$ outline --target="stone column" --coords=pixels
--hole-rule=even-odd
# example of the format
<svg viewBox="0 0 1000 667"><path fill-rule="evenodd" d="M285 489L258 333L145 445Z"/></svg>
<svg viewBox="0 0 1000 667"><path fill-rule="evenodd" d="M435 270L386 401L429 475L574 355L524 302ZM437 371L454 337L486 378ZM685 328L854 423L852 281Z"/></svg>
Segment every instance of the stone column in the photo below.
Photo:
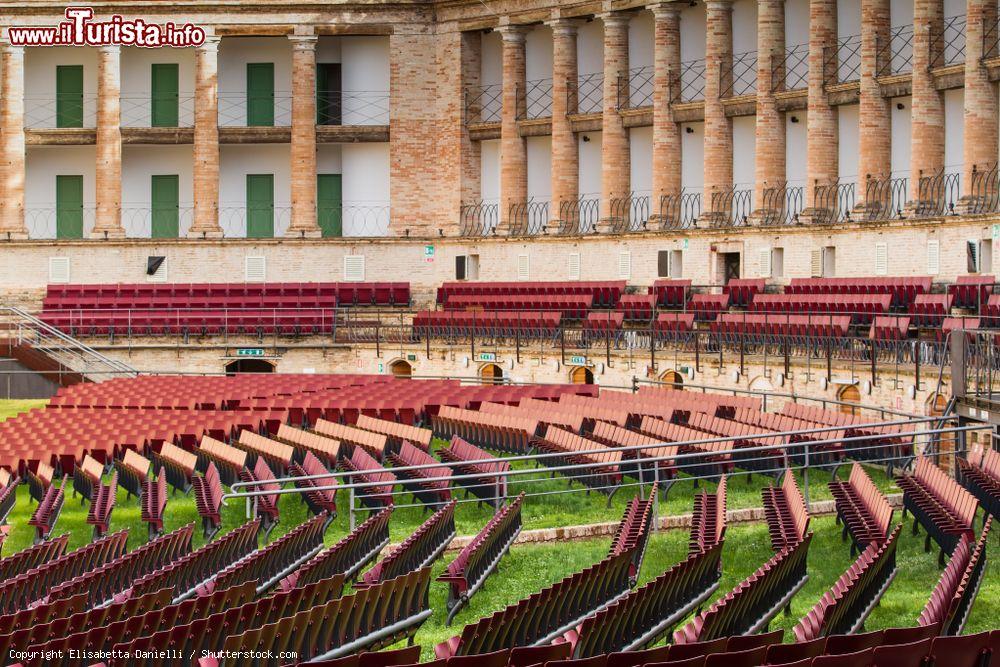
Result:
<svg viewBox="0 0 1000 667"><path fill-rule="evenodd" d="M579 155L577 138L571 127L569 115L577 112L577 92L578 78L577 55L577 24L573 20L560 18L550 22L553 32L553 66L551 140L551 190L549 218L558 227L562 222L562 207L576 200L579 195Z"/></svg>
<svg viewBox="0 0 1000 667"><path fill-rule="evenodd" d="M755 184L754 201L756 210L774 209L773 202L765 202L764 195L766 189L783 187L786 177L785 152L786 148L785 121L783 113L779 111L775 91L783 89L785 73L783 63L785 44L784 15L784 0L758 0L757 20L758 52L755 139Z"/></svg>
<svg viewBox="0 0 1000 667"><path fill-rule="evenodd" d="M940 35L943 28L944 11L943 0L915 0L914 5L912 61L911 133L911 156L909 190L909 198L912 203L920 200L920 178L933 176L944 168L944 113L943 94L936 89L931 69L939 63L943 50L943 44L934 45L935 35Z"/></svg>
<svg viewBox="0 0 1000 667"><path fill-rule="evenodd" d="M500 151L501 155L499 233L508 233L510 224L509 212L513 204L524 202L527 198L527 164L526 141L519 134L517 122L523 103L523 94L526 80L525 43L526 29L521 26L507 25L500 28L502 39L502 98Z"/></svg>
<svg viewBox="0 0 1000 667"><path fill-rule="evenodd" d="M611 204L613 199L627 197L630 193L630 157L629 136L618 108L620 95L628 95L628 28L629 18L627 14L615 12L600 15L604 30L603 48L602 143L602 171L601 220L603 224L609 223L613 213Z"/></svg>
<svg viewBox="0 0 1000 667"><path fill-rule="evenodd" d="M96 211L95 223L91 235L96 238L122 238L125 234L121 220L121 162L122 158L120 120L120 81L121 77L120 58L120 46L105 46L98 49L98 80L95 181Z"/></svg>
<svg viewBox="0 0 1000 667"><path fill-rule="evenodd" d="M23 239L28 237L24 213L25 181L24 91L24 48L19 46L4 45L0 53L0 118L0 142L2 175L0 175L0 238Z"/></svg>
<svg viewBox="0 0 1000 667"><path fill-rule="evenodd" d="M317 222L316 199L317 195L316 128L316 66L315 51L318 37L312 35L291 35L292 49L292 106L290 155L291 159L291 222L286 236L315 238L322 235Z"/></svg>
<svg viewBox="0 0 1000 667"><path fill-rule="evenodd" d="M728 214L724 207L717 211L713 208L713 193L724 193L733 187L733 139L732 120L726 117L721 97L730 87L732 76L732 0L708 0L706 4L706 40L704 108L704 169L702 210L706 212L709 223Z"/></svg>
<svg viewBox="0 0 1000 667"><path fill-rule="evenodd" d="M220 38L212 36L206 38L204 44L195 50L195 115L194 119L193 176L194 218L188 236L195 237L221 238L223 233L219 223L219 139L218 116L218 53Z"/></svg>
<svg viewBox="0 0 1000 667"><path fill-rule="evenodd" d="M995 0L967 0L967 23L964 91L964 134L962 190L964 196L973 195L973 171L986 172L998 162L998 103L996 86L989 80L988 72L981 58L996 57L996 49L988 53L983 52L985 34L997 24L997 5Z"/></svg>
<svg viewBox="0 0 1000 667"><path fill-rule="evenodd" d="M807 167L805 193L805 216L823 215L815 209L831 207L832 201L816 201L816 188L836 185L839 178L839 127L837 109L830 104L826 91L826 85L835 79L836 65L828 66L828 62L836 63L837 33L837 11L836 0L810 0L810 16L808 70L807 151Z"/></svg>
<svg viewBox="0 0 1000 667"><path fill-rule="evenodd" d="M680 11L678 5L671 3L662 3L653 6L654 22L654 56L652 180L650 208L652 213L659 216L661 224L669 224L674 221L663 220L660 204L664 196L679 195L682 187L681 168L682 161L681 126L674 119L671 106L672 98L679 94L681 58L680 51Z"/></svg>
<svg viewBox="0 0 1000 667"><path fill-rule="evenodd" d="M859 140L858 189L856 199L862 207L866 202L866 182L868 178L889 179L891 171L891 101L883 96L877 78L882 73L887 60L883 48L889 39L890 17L889 0L862 0L861 9Z"/></svg>

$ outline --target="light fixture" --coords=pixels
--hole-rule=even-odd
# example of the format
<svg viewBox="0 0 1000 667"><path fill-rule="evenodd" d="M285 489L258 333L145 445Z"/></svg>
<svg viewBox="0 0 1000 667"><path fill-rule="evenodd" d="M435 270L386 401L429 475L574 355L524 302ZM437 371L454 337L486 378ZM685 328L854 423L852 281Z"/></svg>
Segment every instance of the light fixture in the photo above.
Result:
<svg viewBox="0 0 1000 667"><path fill-rule="evenodd" d="M692 134L694 133L694 129L692 127L688 126L685 127L685 132L688 134Z"/></svg>
<svg viewBox="0 0 1000 667"><path fill-rule="evenodd" d="M899 110L903 110L905 109L905 105L902 103L897 103L896 107L898 111Z"/></svg>
<svg viewBox="0 0 1000 667"><path fill-rule="evenodd" d="M795 124L799 123L799 118L796 116L791 116L790 121L792 122L791 123Z"/></svg>
<svg viewBox="0 0 1000 667"><path fill-rule="evenodd" d="M582 140L583 142L588 143L591 141L589 136L587 135L583 135Z"/></svg>

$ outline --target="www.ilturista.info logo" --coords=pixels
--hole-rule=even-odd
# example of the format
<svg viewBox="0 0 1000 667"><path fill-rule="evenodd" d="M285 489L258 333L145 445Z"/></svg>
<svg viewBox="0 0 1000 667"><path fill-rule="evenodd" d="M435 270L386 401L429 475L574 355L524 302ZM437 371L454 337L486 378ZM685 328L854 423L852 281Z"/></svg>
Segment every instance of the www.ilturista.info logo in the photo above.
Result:
<svg viewBox="0 0 1000 667"><path fill-rule="evenodd" d="M148 22L140 18L128 19L116 14L105 21L93 21L94 11L89 7L67 7L65 11L66 20L55 26L33 27L22 26L7 28L9 43L15 46L106 46L110 45L142 47L146 48L199 46L204 43L206 35L204 28L188 23L168 22L162 25Z"/></svg>

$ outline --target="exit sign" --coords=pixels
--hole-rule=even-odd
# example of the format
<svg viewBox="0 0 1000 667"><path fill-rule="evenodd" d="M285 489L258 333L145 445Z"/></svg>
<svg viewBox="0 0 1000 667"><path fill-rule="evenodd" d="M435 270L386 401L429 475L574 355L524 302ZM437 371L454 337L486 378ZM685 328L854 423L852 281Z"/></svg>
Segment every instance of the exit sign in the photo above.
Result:
<svg viewBox="0 0 1000 667"><path fill-rule="evenodd" d="M236 351L236 356L241 357L261 357L265 356L264 348L238 348Z"/></svg>
<svg viewBox="0 0 1000 667"><path fill-rule="evenodd" d="M490 353L484 352L479 354L479 361L490 362L494 362L497 358L495 353Z"/></svg>
<svg viewBox="0 0 1000 667"><path fill-rule="evenodd" d="M575 365L586 365L587 361L585 356L574 355L569 358L569 363Z"/></svg>

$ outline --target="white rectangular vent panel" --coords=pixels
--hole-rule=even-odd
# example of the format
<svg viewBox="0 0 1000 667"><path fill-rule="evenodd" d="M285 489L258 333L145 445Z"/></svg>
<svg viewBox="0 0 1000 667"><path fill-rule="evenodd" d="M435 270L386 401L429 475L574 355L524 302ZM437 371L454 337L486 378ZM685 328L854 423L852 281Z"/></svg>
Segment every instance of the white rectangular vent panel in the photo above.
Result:
<svg viewBox="0 0 1000 667"><path fill-rule="evenodd" d="M70 258L66 257L49 257L49 283L68 283L70 280Z"/></svg>
<svg viewBox="0 0 1000 667"><path fill-rule="evenodd" d="M344 281L365 281L365 255L349 255L344 257Z"/></svg>
<svg viewBox="0 0 1000 667"><path fill-rule="evenodd" d="M261 256L247 256L245 259L245 282L264 282L266 279L266 258Z"/></svg>

